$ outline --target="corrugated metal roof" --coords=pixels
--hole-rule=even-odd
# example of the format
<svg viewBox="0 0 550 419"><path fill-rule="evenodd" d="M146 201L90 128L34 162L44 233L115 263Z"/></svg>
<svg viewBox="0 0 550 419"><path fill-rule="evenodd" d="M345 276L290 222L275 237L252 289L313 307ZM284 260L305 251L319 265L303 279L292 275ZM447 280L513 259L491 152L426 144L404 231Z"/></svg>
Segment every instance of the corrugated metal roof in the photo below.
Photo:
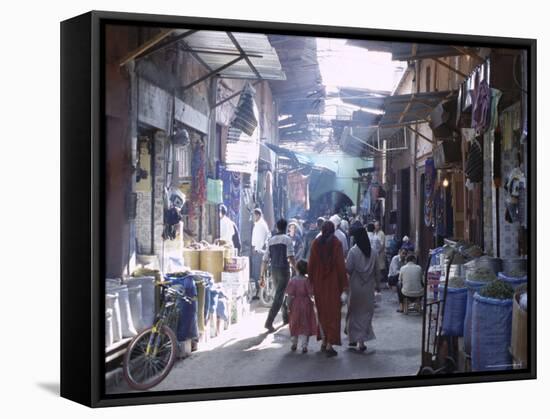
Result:
<svg viewBox="0 0 550 419"><path fill-rule="evenodd" d="M462 55L462 54L459 50L448 45L443 45L419 43L408 43L362 40L351 39L347 41L347 45L355 46L367 49L370 51L387 52L392 54L392 59L396 61L405 61L413 59L426 58L435 58Z"/></svg>
<svg viewBox="0 0 550 419"><path fill-rule="evenodd" d="M185 38L183 42L196 53L199 58L204 61L211 70L215 70L228 63L239 56L240 52L229 37L227 33L222 31L201 31L194 33ZM250 33L231 32L240 46L249 57L250 61L260 74L263 79L270 80L285 80L286 78L276 51L271 45L267 36L262 34ZM244 59L219 72L220 77L256 79L256 75ZM175 32L176 36L187 31L180 30Z"/></svg>
<svg viewBox="0 0 550 419"><path fill-rule="evenodd" d="M416 122L424 122L434 107L444 99L453 95L453 92L447 91L441 92L417 93L413 94L390 96L384 100L384 114L380 122L380 126L387 126L405 124Z"/></svg>

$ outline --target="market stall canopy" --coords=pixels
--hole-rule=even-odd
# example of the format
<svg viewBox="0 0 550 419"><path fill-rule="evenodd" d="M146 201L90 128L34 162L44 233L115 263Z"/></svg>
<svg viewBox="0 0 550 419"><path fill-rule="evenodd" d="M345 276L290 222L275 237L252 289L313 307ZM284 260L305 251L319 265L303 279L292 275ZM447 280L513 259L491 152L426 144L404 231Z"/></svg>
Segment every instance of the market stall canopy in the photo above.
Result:
<svg viewBox="0 0 550 419"><path fill-rule="evenodd" d="M384 105L384 99L392 93L388 91L381 91L369 89L344 87L338 87L338 97L345 103L351 104L362 108L366 108L374 110L382 110Z"/></svg>
<svg viewBox="0 0 550 419"><path fill-rule="evenodd" d="M271 45L266 35L253 33L226 32L216 31L196 31L182 41L188 50L197 56L212 70L219 68L236 58L241 57L239 61L220 71L217 75L223 78L236 78L274 80L285 80L285 74L283 70L276 51ZM185 31L175 31L181 33Z"/></svg>
<svg viewBox="0 0 550 419"><path fill-rule="evenodd" d="M380 121L380 126L392 126L408 124L416 122L426 122L428 117L431 112L442 100L451 98L455 92L447 91L440 92L416 93L411 94L390 96L384 100L384 114Z"/></svg>
<svg viewBox="0 0 550 419"><path fill-rule="evenodd" d="M270 83L273 95L278 100L279 114L284 115L297 115L304 116L308 114L318 114L324 112L324 102L326 95L325 87L322 83L322 78L317 57L317 46L316 39L311 37L278 35L269 35L269 41L276 50L283 70L286 75L285 81L275 81Z"/></svg>
<svg viewBox="0 0 550 419"><path fill-rule="evenodd" d="M182 88L186 89L213 76L225 78L272 80L285 80L286 78L276 51L271 45L267 36L262 34L182 29L159 30L161 31L128 54L119 64L122 66L134 60L141 60L152 54L168 47L174 47L193 55L202 66L208 70L208 74L199 78Z"/></svg>
<svg viewBox="0 0 550 419"><path fill-rule="evenodd" d="M405 61L426 58L435 58L461 55L465 52L465 48L451 46L442 44L443 45L419 43L407 43L380 41L363 40L352 39L347 41L347 45L364 48L370 51L383 52L391 53L393 61Z"/></svg>
<svg viewBox="0 0 550 419"><path fill-rule="evenodd" d="M285 148L272 144L268 143L264 143L267 147L274 151L277 155L285 158L289 160L293 163L298 165L302 165L313 166L314 164L312 160L307 156L301 153L294 152Z"/></svg>

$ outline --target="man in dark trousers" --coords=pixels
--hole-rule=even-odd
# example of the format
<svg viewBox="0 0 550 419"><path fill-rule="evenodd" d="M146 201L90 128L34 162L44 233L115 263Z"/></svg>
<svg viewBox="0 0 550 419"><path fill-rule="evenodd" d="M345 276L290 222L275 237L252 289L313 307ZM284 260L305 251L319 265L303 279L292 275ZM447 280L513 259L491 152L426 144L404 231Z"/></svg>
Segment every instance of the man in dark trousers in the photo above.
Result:
<svg viewBox="0 0 550 419"><path fill-rule="evenodd" d="M278 312L282 308L282 315L284 324L288 323L288 311L284 300L285 292L290 276L290 267L295 268L296 261L295 260L292 239L286 233L288 223L285 219L281 219L276 222L277 232L268 241L261 268L261 284L265 283L265 271L267 263L271 263L271 273L275 290L275 296L264 327L271 333L275 331L273 323Z"/></svg>

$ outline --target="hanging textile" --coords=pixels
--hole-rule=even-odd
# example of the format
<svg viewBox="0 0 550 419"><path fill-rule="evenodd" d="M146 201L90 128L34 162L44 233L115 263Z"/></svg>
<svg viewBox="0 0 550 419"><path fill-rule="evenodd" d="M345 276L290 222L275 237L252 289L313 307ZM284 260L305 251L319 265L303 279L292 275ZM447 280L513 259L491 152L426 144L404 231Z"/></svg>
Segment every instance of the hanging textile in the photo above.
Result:
<svg viewBox="0 0 550 419"><path fill-rule="evenodd" d="M469 147L467 160L466 165L466 175L472 183L480 183L483 179L483 154L481 146L477 138L470 143Z"/></svg>
<svg viewBox="0 0 550 419"><path fill-rule="evenodd" d="M475 97L472 109L472 128L478 129L478 132L483 133L489 127L491 112L491 90L486 80L482 80L477 88L475 92Z"/></svg>
<svg viewBox="0 0 550 419"><path fill-rule="evenodd" d="M263 204L263 212L264 218L269 228L272 229L275 224L274 206L273 197L273 177L271 171L265 171L265 192Z"/></svg>
<svg viewBox="0 0 550 419"><path fill-rule="evenodd" d="M191 168L191 197L192 205L189 206L190 211L190 215L194 215L195 206L202 206L206 201L206 193L205 154L204 143L202 139L193 142Z"/></svg>
<svg viewBox="0 0 550 419"><path fill-rule="evenodd" d="M425 164L425 178L424 199L425 203L424 208L424 222L426 226L433 226L434 222L434 207L434 201L433 203L436 175L436 171L434 161L432 158L427 158Z"/></svg>
<svg viewBox="0 0 550 419"><path fill-rule="evenodd" d="M297 216L305 216L305 211L309 210L309 176L306 176L298 172L292 172L287 175L288 192L290 207L288 211L288 217L291 218Z"/></svg>
<svg viewBox="0 0 550 419"><path fill-rule="evenodd" d="M241 189L241 174L236 172L232 172L225 169L222 165L218 165L218 176L223 182L223 204L227 207L229 218L236 223L239 230L240 230L240 216L239 218L240 211Z"/></svg>
<svg viewBox="0 0 550 419"><path fill-rule="evenodd" d="M247 82L240 96L231 125L231 126L244 132L251 137L258 124L257 118L255 114L255 105L254 101L255 89Z"/></svg>

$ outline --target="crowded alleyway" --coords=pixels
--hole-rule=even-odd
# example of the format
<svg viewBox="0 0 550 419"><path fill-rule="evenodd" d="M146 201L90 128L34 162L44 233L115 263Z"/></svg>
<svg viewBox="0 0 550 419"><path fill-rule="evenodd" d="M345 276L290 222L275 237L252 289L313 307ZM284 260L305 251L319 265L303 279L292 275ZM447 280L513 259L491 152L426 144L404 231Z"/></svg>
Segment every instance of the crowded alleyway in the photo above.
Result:
<svg viewBox="0 0 550 419"><path fill-rule="evenodd" d="M376 308L373 323L377 339L368 343L368 350L363 353L347 347L348 342L345 336L335 358L326 358L319 350L319 343L312 339L309 346L309 353L291 352L288 326L282 326L280 315L274 325L281 325L274 334L267 334L263 326L268 310L255 304L250 308L253 312L239 323L232 326L219 337L213 339L188 358L178 362L164 381L149 391L164 391L178 389L209 388L234 386L237 376L239 385L255 385L318 381L415 375L418 371L420 356L421 328L422 317L416 313L406 315L396 312L397 300L395 293L388 290L382 290L381 299ZM107 381L108 392L131 392L120 375L112 374Z"/></svg>
<svg viewBox="0 0 550 419"><path fill-rule="evenodd" d="M106 392L111 394L137 390L160 391L360 379L510 369L527 365L525 342L517 331L526 330L528 239L527 141L520 128L525 125L525 95L494 78L513 79L526 59L516 51L332 38L177 29L160 34L157 29L114 25L107 30L107 38L127 40L129 51L108 50L107 61L128 77L111 74L108 82L126 92L129 101L120 100L114 87L107 92L110 114L106 143L109 182L106 194L105 329ZM326 342L311 341L308 353L291 352L291 338L316 334L315 312ZM282 326L280 307L290 303L290 326ZM402 314L410 300L422 306L423 313ZM352 350L344 333L347 306L351 339L358 345ZM376 292L385 281L398 290ZM516 312L516 332L512 333L512 310ZM488 315L494 304L502 311ZM220 322L231 322L226 331Z"/></svg>

